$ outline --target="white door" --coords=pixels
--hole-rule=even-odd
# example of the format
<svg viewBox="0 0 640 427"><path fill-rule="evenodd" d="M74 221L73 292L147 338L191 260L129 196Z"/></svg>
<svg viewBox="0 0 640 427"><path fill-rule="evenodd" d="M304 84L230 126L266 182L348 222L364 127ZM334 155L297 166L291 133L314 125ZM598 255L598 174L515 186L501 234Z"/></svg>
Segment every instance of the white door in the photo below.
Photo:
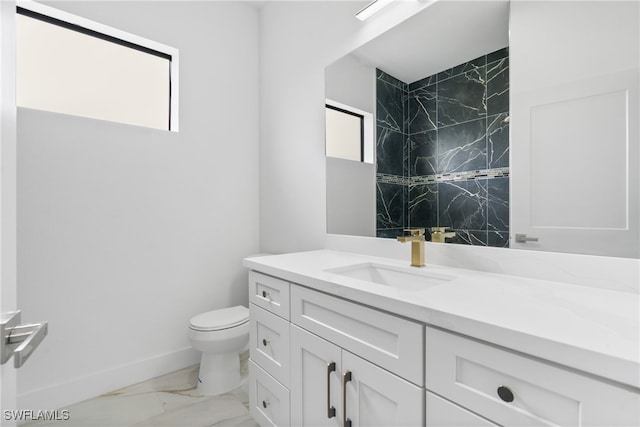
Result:
<svg viewBox="0 0 640 427"><path fill-rule="evenodd" d="M15 2L2 0L0 4L0 146L0 306L0 315L15 311L17 302L16 275L16 124L15 83ZM14 421L6 419L4 410L16 409L16 371L12 363L0 364L0 413L2 425L15 425Z"/></svg>
<svg viewBox="0 0 640 427"><path fill-rule="evenodd" d="M290 388L291 404L291 426L329 426L333 427L342 425L341 376L341 348L292 324L290 331L291 355Z"/></svg>
<svg viewBox="0 0 640 427"><path fill-rule="evenodd" d="M345 386L346 398L346 419L351 421L351 427L372 426L419 426L424 425L424 404L425 398L423 389L343 349L342 354L343 374L350 374L350 380Z"/></svg>
<svg viewBox="0 0 640 427"><path fill-rule="evenodd" d="M14 0L1 0L0 5L0 413L2 426L13 426L21 416L16 413L16 369L23 365L47 334L47 322L25 325L21 323L21 315L17 309L16 218L17 201L16 196L16 172L17 166L16 147L16 127L17 115L15 89L16 69L16 31L15 26L16 4Z"/></svg>
<svg viewBox="0 0 640 427"><path fill-rule="evenodd" d="M511 3L510 30L511 154L511 247L526 249L638 258L640 254L639 196L640 192L639 95L640 7L638 2L580 1L575 2L520 1Z"/></svg>

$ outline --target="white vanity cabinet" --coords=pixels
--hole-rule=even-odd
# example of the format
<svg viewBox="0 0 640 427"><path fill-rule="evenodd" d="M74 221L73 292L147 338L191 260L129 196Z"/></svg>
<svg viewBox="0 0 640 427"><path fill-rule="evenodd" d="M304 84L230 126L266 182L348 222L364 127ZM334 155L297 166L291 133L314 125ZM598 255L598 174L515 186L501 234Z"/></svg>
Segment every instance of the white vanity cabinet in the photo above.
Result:
<svg viewBox="0 0 640 427"><path fill-rule="evenodd" d="M422 386L414 384L386 369L404 370L409 376L414 376L413 367L422 376L422 370L418 366L393 364L387 366L383 363L379 366L363 358L380 360L382 354L395 360L413 359L413 355L398 355L398 348L416 346L417 359L422 359L422 325L353 303L300 287L291 285L291 322L291 423L296 426L424 426L424 390ZM344 348L360 348L362 358ZM313 329L315 333L304 330L301 325ZM394 351L397 356L388 356Z"/></svg>
<svg viewBox="0 0 640 427"><path fill-rule="evenodd" d="M424 324L416 322L293 284L252 270L249 276L250 302L250 347L249 380L250 414L262 426L366 426L373 425L424 426Z"/></svg>
<svg viewBox="0 0 640 427"><path fill-rule="evenodd" d="M346 426L508 427L541 426L612 427L640 426L640 395L637 388L559 364L507 348L490 343L453 331L456 322L443 322L441 314L426 307L424 313L414 308L412 312L423 321L415 320L365 305L369 297L360 293L343 294L344 289L326 284L327 293L311 288L313 283L300 280L300 284L252 271L250 275L250 370L249 379L250 413L262 427L273 426ZM550 340L553 350L560 352L569 345Z"/></svg>
<svg viewBox="0 0 640 427"><path fill-rule="evenodd" d="M256 272L251 270L249 274L250 332L249 349L250 353L249 370L249 384L250 414L262 426L290 426L289 367L290 342L289 331L289 290L290 284L286 281Z"/></svg>
<svg viewBox="0 0 640 427"><path fill-rule="evenodd" d="M469 424L481 426L492 425L487 419L504 426L560 425L565 426L640 426L640 394L631 390L491 345L431 327L426 327L426 389L465 408L464 410L450 402L447 409L443 399L428 393L426 408L428 425L451 425L441 422L449 417L458 417L466 410L465 416L476 417L476 423Z"/></svg>

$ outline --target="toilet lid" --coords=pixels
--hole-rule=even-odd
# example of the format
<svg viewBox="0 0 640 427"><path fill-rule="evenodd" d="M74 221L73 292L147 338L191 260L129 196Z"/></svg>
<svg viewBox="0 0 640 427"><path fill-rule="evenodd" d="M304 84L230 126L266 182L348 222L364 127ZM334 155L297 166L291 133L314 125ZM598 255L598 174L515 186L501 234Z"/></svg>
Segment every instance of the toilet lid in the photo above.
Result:
<svg viewBox="0 0 640 427"><path fill-rule="evenodd" d="M243 306L237 306L233 307L215 310L199 314L193 317L190 321L190 326L192 329L209 331L216 330L227 329L247 322L249 318L249 309Z"/></svg>

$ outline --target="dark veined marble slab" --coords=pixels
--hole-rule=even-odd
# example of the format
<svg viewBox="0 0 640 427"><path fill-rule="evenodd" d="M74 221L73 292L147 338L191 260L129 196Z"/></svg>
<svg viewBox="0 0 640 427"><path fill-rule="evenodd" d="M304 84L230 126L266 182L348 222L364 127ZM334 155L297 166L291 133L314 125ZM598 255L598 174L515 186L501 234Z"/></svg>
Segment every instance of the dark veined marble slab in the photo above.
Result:
<svg viewBox="0 0 640 427"><path fill-rule="evenodd" d="M488 224L488 230L507 232L509 231L509 204L510 200L509 185L509 180L508 176L503 178L497 178L486 180L487 184L488 202L488 212L487 216Z"/></svg>
<svg viewBox="0 0 640 427"><path fill-rule="evenodd" d="M404 132L405 116L405 112L406 90L388 82L384 77L393 78L384 73L376 80L376 121L378 126L381 127L394 130L398 132Z"/></svg>
<svg viewBox="0 0 640 427"><path fill-rule="evenodd" d="M448 173L483 169L487 169L487 158L486 119L480 119L438 129L438 173Z"/></svg>
<svg viewBox="0 0 640 427"><path fill-rule="evenodd" d="M506 47L409 84L403 82L379 70L377 84L378 95L377 122L378 201L377 236L393 238L403 234L404 227L421 227L446 226L457 233L455 237L446 241L456 244L481 245L509 248L509 49Z"/></svg>
<svg viewBox="0 0 640 427"><path fill-rule="evenodd" d="M486 67L484 66L458 75L443 81L439 81L437 85L437 103L438 127L463 123L468 121L485 117L487 113L486 102Z"/></svg>
<svg viewBox="0 0 640 427"><path fill-rule="evenodd" d="M376 172L380 173L404 176L405 170L405 158L406 160L405 147L406 143L404 133L379 126L377 127L376 156L377 160L376 164L377 168Z"/></svg>
<svg viewBox="0 0 640 427"><path fill-rule="evenodd" d="M433 130L420 133L413 134L409 136L408 150L409 154L409 175L413 177L418 176L422 176L433 175L437 173L437 131Z"/></svg>
<svg viewBox="0 0 640 427"><path fill-rule="evenodd" d="M487 114L492 115L509 112L509 58L505 58L487 65Z"/></svg>
<svg viewBox="0 0 640 427"><path fill-rule="evenodd" d="M376 204L377 205L376 216L376 229L405 228L405 201L407 189L405 185L391 184L376 182L377 191Z"/></svg>
<svg viewBox="0 0 640 427"><path fill-rule="evenodd" d="M409 134L419 133L429 130L433 130L437 128L437 89L436 85L430 85L408 92L408 121L407 125Z"/></svg>
<svg viewBox="0 0 640 427"><path fill-rule="evenodd" d="M438 183L438 196L439 226L447 226L452 229L487 230L487 184L486 180L470 180L472 181Z"/></svg>
<svg viewBox="0 0 640 427"><path fill-rule="evenodd" d="M479 69L487 64L487 55L483 55L479 57L453 67L443 71L439 73L437 73L436 77L438 82L448 79L467 72Z"/></svg>
<svg viewBox="0 0 640 427"><path fill-rule="evenodd" d="M506 248L510 247L509 232L507 231L488 231L488 246Z"/></svg>
<svg viewBox="0 0 640 427"><path fill-rule="evenodd" d="M429 228L438 224L438 212L437 205L438 201L437 184L426 184L422 185L409 186L409 195L408 210L409 214L408 225L411 228Z"/></svg>
<svg viewBox="0 0 640 427"><path fill-rule="evenodd" d="M452 238L447 239L447 243L462 244L480 246L487 246L487 230L458 230L451 230L457 234Z"/></svg>
<svg viewBox="0 0 640 427"><path fill-rule="evenodd" d="M488 168L491 169L507 167L509 166L509 117L508 113L503 113L497 115L488 117L487 124L488 139L487 144Z"/></svg>

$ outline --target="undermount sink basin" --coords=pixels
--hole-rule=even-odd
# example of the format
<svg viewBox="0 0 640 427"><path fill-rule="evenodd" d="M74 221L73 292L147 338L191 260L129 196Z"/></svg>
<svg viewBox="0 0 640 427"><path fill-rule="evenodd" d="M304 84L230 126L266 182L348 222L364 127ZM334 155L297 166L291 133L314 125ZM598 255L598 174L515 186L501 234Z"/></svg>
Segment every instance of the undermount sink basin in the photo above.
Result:
<svg viewBox="0 0 640 427"><path fill-rule="evenodd" d="M325 270L328 272L351 278L362 280L399 289L413 291L421 291L451 281L453 277L436 274L413 267L402 268L371 263L365 263Z"/></svg>

